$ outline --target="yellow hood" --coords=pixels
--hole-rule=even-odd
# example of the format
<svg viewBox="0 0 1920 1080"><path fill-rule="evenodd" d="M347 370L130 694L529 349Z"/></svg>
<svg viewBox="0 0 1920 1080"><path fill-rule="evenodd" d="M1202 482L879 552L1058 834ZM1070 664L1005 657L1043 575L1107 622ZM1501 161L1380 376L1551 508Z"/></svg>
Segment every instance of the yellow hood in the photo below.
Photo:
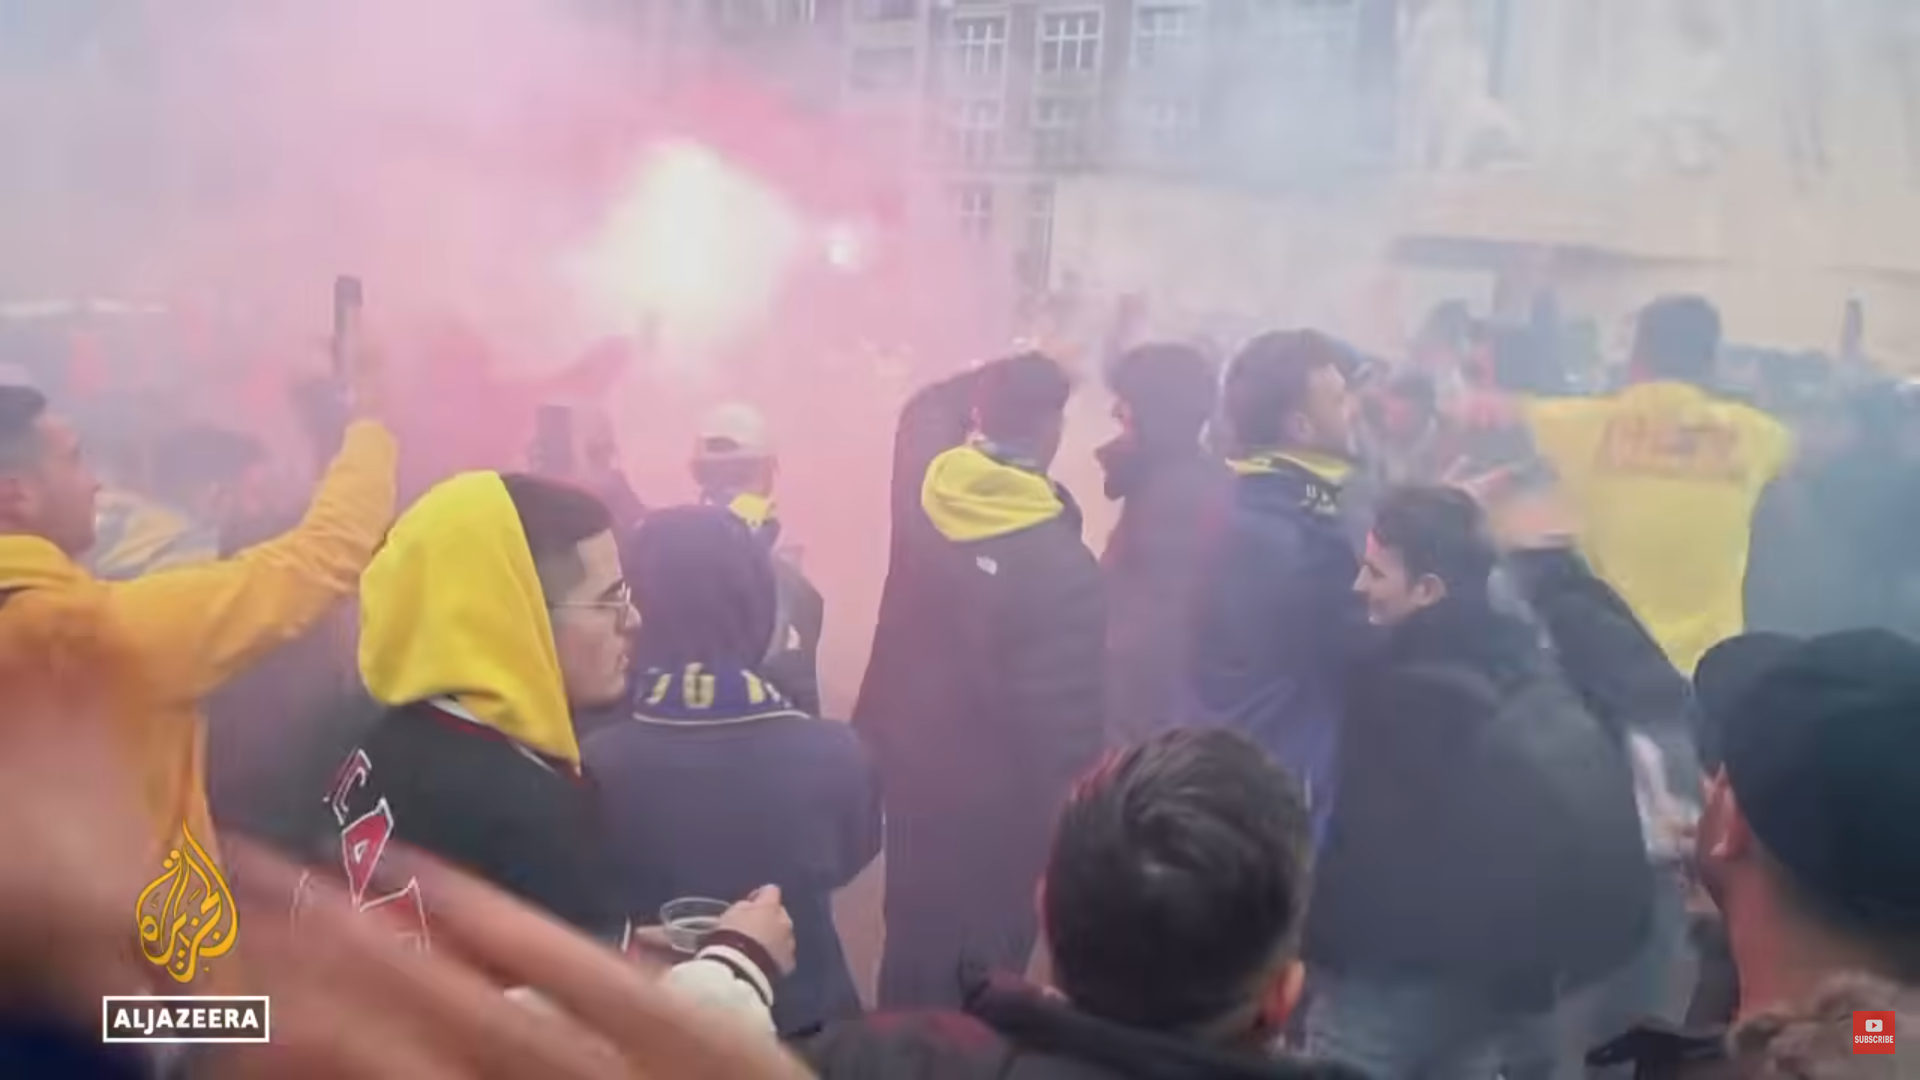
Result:
<svg viewBox="0 0 1920 1080"><path fill-rule="evenodd" d="M545 599L516 510L498 473L474 472L458 475L432 488L401 516L362 578L359 665L363 680L376 701L396 706L449 695L480 721L536 751L574 763L580 760Z"/></svg>
<svg viewBox="0 0 1920 1080"><path fill-rule="evenodd" d="M85 586L94 583L91 575L51 543L37 536L14 534L0 536L0 590L41 589L66 589Z"/></svg>
<svg viewBox="0 0 1920 1080"><path fill-rule="evenodd" d="M930 465L923 482L921 504L933 525L945 538L958 542L982 540L1017 532L1054 519L1064 512L1064 503L1047 476L1001 463L975 446L963 446L941 453Z"/></svg>

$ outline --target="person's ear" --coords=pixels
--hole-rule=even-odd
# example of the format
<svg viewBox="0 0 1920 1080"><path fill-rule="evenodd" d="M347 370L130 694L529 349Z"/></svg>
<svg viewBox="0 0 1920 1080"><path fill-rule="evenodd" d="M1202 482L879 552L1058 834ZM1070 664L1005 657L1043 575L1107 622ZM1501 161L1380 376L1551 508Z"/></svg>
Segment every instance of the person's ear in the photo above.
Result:
<svg viewBox="0 0 1920 1080"><path fill-rule="evenodd" d="M1709 854L1718 861L1736 861L1748 856L1756 846L1752 831L1739 808L1737 798L1730 784L1723 779L1716 784L1716 795L1721 800L1719 819L1721 823L1720 833L1714 840Z"/></svg>
<svg viewBox="0 0 1920 1080"><path fill-rule="evenodd" d="M1282 427L1287 436L1288 441L1296 445L1310 444L1313 440L1313 427L1311 421L1303 414L1296 412L1285 416Z"/></svg>
<svg viewBox="0 0 1920 1080"><path fill-rule="evenodd" d="M1418 576L1412 586L1413 599L1422 607L1435 605L1446 598L1448 591L1445 581L1433 573L1425 573Z"/></svg>
<svg viewBox="0 0 1920 1080"><path fill-rule="evenodd" d="M1283 1031L1304 994L1306 969L1301 961L1293 959L1275 973L1267 986L1260 1004L1262 1030Z"/></svg>
<svg viewBox="0 0 1920 1080"><path fill-rule="evenodd" d="M28 477L17 473L0 474L0 519L18 522L33 518L36 501L34 488Z"/></svg>

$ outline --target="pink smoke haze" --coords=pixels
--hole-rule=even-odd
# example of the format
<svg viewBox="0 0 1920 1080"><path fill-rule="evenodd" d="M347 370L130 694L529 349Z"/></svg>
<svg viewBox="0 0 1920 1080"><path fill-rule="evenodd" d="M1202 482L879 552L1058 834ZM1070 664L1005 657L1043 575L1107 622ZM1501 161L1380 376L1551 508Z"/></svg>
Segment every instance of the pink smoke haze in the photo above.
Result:
<svg viewBox="0 0 1920 1080"><path fill-rule="evenodd" d="M411 473L518 465L534 404L550 395L594 405L615 423L625 464L648 503L674 503L693 495L686 464L699 415L724 399L747 399L765 411L782 453L781 501L789 533L834 604L829 682L844 685L863 654L885 546L886 475L894 413L911 385L1006 346L1007 269L942 227L938 196L909 198L905 159L761 81L752 68L709 57L699 78L667 86L637 23L642 5L541 0L51 0L38 6L71 27L1 64L0 302L114 297L161 310L143 378L172 384L177 408L284 440L288 426L274 396L286 373L323 368L332 276L352 272L366 280L369 320L391 355ZM635 359L557 389L545 381L594 349ZM829 50L815 84L833 91L843 58Z"/></svg>

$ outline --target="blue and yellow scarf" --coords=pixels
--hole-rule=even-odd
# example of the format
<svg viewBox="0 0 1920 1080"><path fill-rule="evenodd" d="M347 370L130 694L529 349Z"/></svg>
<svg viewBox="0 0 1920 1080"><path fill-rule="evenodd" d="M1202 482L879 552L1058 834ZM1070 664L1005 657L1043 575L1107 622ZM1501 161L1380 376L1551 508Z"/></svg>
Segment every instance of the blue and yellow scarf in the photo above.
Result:
<svg viewBox="0 0 1920 1080"><path fill-rule="evenodd" d="M1228 460L1228 464L1235 474L1243 477L1269 475L1285 476L1297 480L1302 487L1301 506L1313 513L1326 516L1338 516L1341 491L1355 468L1351 462L1333 455L1306 451L1267 450L1255 452L1241 458Z"/></svg>

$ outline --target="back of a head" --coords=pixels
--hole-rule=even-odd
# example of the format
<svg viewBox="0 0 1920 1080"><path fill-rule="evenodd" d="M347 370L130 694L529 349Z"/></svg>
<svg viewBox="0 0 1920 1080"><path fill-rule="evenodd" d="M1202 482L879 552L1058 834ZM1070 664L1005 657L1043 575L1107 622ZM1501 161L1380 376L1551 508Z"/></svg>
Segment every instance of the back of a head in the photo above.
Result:
<svg viewBox="0 0 1920 1080"><path fill-rule="evenodd" d="M1473 497L1460 489L1435 485L1409 485L1391 489L1383 495L1376 511L1372 534L1377 543L1395 552L1405 563L1410 576L1432 574L1446 584L1450 597L1484 597L1498 555L1482 510Z"/></svg>
<svg viewBox="0 0 1920 1080"><path fill-rule="evenodd" d="M1297 947L1310 889L1308 815L1300 790L1289 775L1246 738L1224 730L1178 730L1109 756L1078 783L1060 817L1044 884L1043 915L1057 982L1079 1008L1121 1024L1161 1030L1187 1030L1224 1018L1259 997L1276 968L1290 961Z"/></svg>
<svg viewBox="0 0 1920 1080"><path fill-rule="evenodd" d="M635 642L635 662L642 667L661 667L693 663L754 669L765 658L777 618L776 587L771 557L765 544L734 514L719 506L672 507L651 513L623 546L622 561L641 619Z"/></svg>
<svg viewBox="0 0 1920 1080"><path fill-rule="evenodd" d="M1348 360L1348 350L1333 338L1314 330L1272 331L1250 340L1229 364L1222 392L1222 412L1230 427L1232 439L1241 450L1272 449L1287 442L1285 418L1307 409L1314 375L1326 367L1339 367Z"/></svg>
<svg viewBox="0 0 1920 1080"><path fill-rule="evenodd" d="M1774 648L1772 665L1747 683L1719 737L1725 773L1742 816L1802 915L1824 926L1828 935L1857 942L1905 980L1920 979L1920 846L1890 840L1920 813L1920 694L1920 645L1890 631L1861 629Z"/></svg>
<svg viewBox="0 0 1920 1080"><path fill-rule="evenodd" d="M545 595L550 605L581 581L586 571L578 553L579 543L613 529L613 518L604 504L591 493L567 483L525 474L501 474L501 479L519 519Z"/></svg>
<svg viewBox="0 0 1920 1080"><path fill-rule="evenodd" d="M1711 381L1716 371L1722 335L1722 322L1718 310L1706 299L1692 294L1659 298L1641 311L1637 323L1633 350L1634 362L1646 376L1658 379L1704 384Z"/></svg>
<svg viewBox="0 0 1920 1080"><path fill-rule="evenodd" d="M1196 441L1217 407L1219 376L1215 364L1196 348L1183 344L1157 343L1132 347L1115 360L1107 375L1111 392L1126 405L1142 438L1184 442Z"/></svg>
<svg viewBox="0 0 1920 1080"><path fill-rule="evenodd" d="M712 495L732 495L769 485L776 453L764 414L750 403L734 401L722 404L702 417L690 464L691 475L703 492Z"/></svg>
<svg viewBox="0 0 1920 1080"><path fill-rule="evenodd" d="M994 442L1020 449L1054 439L1072 391L1072 379L1061 363L1041 352L1026 352L992 362L981 368L975 386L973 408L980 434Z"/></svg>

